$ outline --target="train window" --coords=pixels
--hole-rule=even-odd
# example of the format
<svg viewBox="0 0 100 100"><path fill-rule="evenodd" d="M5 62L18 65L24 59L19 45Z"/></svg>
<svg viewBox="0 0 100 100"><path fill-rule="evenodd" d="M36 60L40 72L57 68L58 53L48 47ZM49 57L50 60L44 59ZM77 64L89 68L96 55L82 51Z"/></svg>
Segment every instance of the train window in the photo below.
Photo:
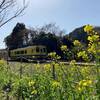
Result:
<svg viewBox="0 0 100 100"><path fill-rule="evenodd" d="M43 52L46 52L46 50L47 49L43 48Z"/></svg>
<svg viewBox="0 0 100 100"><path fill-rule="evenodd" d="M36 47L36 52L39 52L39 47Z"/></svg>
<svg viewBox="0 0 100 100"><path fill-rule="evenodd" d="M17 50L16 54L20 54L19 50L18 52Z"/></svg>
<svg viewBox="0 0 100 100"><path fill-rule="evenodd" d="M24 54L24 51L21 51L21 54Z"/></svg>
<svg viewBox="0 0 100 100"><path fill-rule="evenodd" d="M42 53L42 48L41 51Z"/></svg>
<svg viewBox="0 0 100 100"><path fill-rule="evenodd" d="M16 56L16 51L14 53Z"/></svg>
<svg viewBox="0 0 100 100"><path fill-rule="evenodd" d="M26 55L27 53L26 49L25 51L24 51Z"/></svg>

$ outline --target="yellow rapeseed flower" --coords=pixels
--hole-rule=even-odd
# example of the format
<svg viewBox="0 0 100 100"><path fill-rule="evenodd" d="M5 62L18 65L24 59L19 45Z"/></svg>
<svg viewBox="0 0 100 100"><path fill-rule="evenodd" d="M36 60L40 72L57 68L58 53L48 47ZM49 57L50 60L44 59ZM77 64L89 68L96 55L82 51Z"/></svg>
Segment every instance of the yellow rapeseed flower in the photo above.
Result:
<svg viewBox="0 0 100 100"><path fill-rule="evenodd" d="M52 58L54 58L56 56L56 52L52 52L47 55L50 56Z"/></svg>
<svg viewBox="0 0 100 100"><path fill-rule="evenodd" d="M82 88L78 87L77 89L80 91L82 91Z"/></svg>
<svg viewBox="0 0 100 100"><path fill-rule="evenodd" d="M76 62L75 60L71 60L70 65L73 66L77 63Z"/></svg>
<svg viewBox="0 0 100 100"><path fill-rule="evenodd" d="M48 54L48 58L49 57L53 59L60 59L61 57L60 56L55 53L57 52L52 52Z"/></svg>
<svg viewBox="0 0 100 100"><path fill-rule="evenodd" d="M62 51L64 52L68 50L67 45L62 45L61 48Z"/></svg>
<svg viewBox="0 0 100 100"><path fill-rule="evenodd" d="M85 52L87 51L82 51L77 53L78 57L81 57L85 60L89 60L88 57L87 53Z"/></svg>
<svg viewBox="0 0 100 100"><path fill-rule="evenodd" d="M88 80L88 84L91 85L92 84L92 80Z"/></svg>
<svg viewBox="0 0 100 100"><path fill-rule="evenodd" d="M79 40L76 40L72 43L76 46L81 46L81 42L80 44Z"/></svg>
<svg viewBox="0 0 100 100"><path fill-rule="evenodd" d="M89 88L92 84L92 80L82 80L80 81L79 82L77 86L77 90L81 92L85 89L86 89L87 86Z"/></svg>
<svg viewBox="0 0 100 100"><path fill-rule="evenodd" d="M50 70L51 66L50 64L45 64L44 67L45 70L48 71Z"/></svg>
<svg viewBox="0 0 100 100"><path fill-rule="evenodd" d="M36 83L32 80L30 81L29 81L28 85L31 86L32 86Z"/></svg>
<svg viewBox="0 0 100 100"><path fill-rule="evenodd" d="M6 62L4 60L0 60L0 65L4 65Z"/></svg>
<svg viewBox="0 0 100 100"><path fill-rule="evenodd" d="M80 86L84 86L82 87L86 86L90 86L92 84L92 80L81 80L78 85Z"/></svg>
<svg viewBox="0 0 100 100"><path fill-rule="evenodd" d="M90 44L88 50L89 53L96 54L97 49L95 44L93 43L94 44Z"/></svg>
<svg viewBox="0 0 100 100"><path fill-rule="evenodd" d="M93 26L89 25L87 25L84 27L84 31L88 33L92 31L93 31Z"/></svg>
<svg viewBox="0 0 100 100"><path fill-rule="evenodd" d="M56 88L61 86L60 83L61 82L55 81L52 82L52 87Z"/></svg>
<svg viewBox="0 0 100 100"><path fill-rule="evenodd" d="M94 35L92 36L88 36L88 40L91 42L99 41L100 36L98 35Z"/></svg>
<svg viewBox="0 0 100 100"><path fill-rule="evenodd" d="M90 70L89 67L82 67L81 69L81 73L84 74L82 75L89 74Z"/></svg>

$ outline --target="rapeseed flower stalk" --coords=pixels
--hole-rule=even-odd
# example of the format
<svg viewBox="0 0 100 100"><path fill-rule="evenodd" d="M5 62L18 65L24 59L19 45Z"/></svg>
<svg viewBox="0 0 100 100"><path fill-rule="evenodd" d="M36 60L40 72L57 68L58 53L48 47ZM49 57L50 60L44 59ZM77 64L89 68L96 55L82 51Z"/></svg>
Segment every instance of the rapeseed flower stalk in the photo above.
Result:
<svg viewBox="0 0 100 100"><path fill-rule="evenodd" d="M88 33L88 37L87 40L89 41L87 51L90 53L94 54L94 56L96 56L98 52L98 51L100 48L99 49L100 44L99 46L100 38L99 34L92 29L90 29L92 30L86 33ZM84 28L85 30L85 27Z"/></svg>
<svg viewBox="0 0 100 100"><path fill-rule="evenodd" d="M100 65L100 51L99 53L100 49L100 35L96 32L93 30L90 32L90 31L86 33L88 33L88 37L89 45L88 44L89 47L87 49L88 52L92 53L94 57L96 62L96 67L95 65L96 71L96 79L98 82L96 84L96 90L97 94L100 94L100 89L97 88L100 88L100 83L99 85L100 79L100 75L99 71L100 67L99 69ZM97 96L100 98L100 95Z"/></svg>
<svg viewBox="0 0 100 100"><path fill-rule="evenodd" d="M55 80L55 81L52 82L52 86L53 88L57 88L61 87L61 86L60 82L59 82Z"/></svg>
<svg viewBox="0 0 100 100"><path fill-rule="evenodd" d="M33 95L37 94L37 90L32 90L31 95Z"/></svg>
<svg viewBox="0 0 100 100"><path fill-rule="evenodd" d="M77 66L76 65L76 61L75 60L71 60L70 64L71 68L71 71L75 72L74 71L76 70Z"/></svg>
<svg viewBox="0 0 100 100"><path fill-rule="evenodd" d="M79 52L84 50L85 49L84 46L86 45L82 44L79 40L74 40L73 45L74 43L74 49L73 49L75 53L75 54L79 53ZM77 56L77 55L76 54L76 56Z"/></svg>

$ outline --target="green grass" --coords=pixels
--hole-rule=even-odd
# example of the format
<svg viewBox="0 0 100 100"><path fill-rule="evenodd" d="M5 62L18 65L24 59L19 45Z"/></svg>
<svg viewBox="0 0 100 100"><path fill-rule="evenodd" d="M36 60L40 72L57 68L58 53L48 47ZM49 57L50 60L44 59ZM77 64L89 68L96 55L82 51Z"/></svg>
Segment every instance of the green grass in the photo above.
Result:
<svg viewBox="0 0 100 100"><path fill-rule="evenodd" d="M100 83L97 70L95 64L94 66L90 66L86 65L87 66L75 65L74 61L71 64L67 65L60 63L59 64L54 62L46 64L40 64L26 63L10 62L8 66L4 63L0 64L0 69L1 67L0 74L0 83L1 81L0 88L0 98L2 98L2 100L6 100L4 99L7 98L7 94L10 99L11 100L17 99L22 100L99 100L100 87L99 86ZM10 91L7 92L6 89L10 87ZM5 90L4 88L5 86L6 88ZM100 68L99 71L100 73Z"/></svg>

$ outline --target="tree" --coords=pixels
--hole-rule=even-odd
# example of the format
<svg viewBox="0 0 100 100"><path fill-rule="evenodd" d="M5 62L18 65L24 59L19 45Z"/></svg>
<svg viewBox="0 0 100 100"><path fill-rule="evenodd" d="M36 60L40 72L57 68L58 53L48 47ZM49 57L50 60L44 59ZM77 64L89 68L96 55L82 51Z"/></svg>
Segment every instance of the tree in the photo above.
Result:
<svg viewBox="0 0 100 100"><path fill-rule="evenodd" d="M22 47L26 45L27 45L28 37L29 30L28 32L28 30L23 23L17 23L12 32L10 35L6 37L4 41L5 41L6 45L9 49L14 49Z"/></svg>
<svg viewBox="0 0 100 100"><path fill-rule="evenodd" d="M59 28L59 26L57 26L57 25L53 23L48 23L50 24L47 24L39 28L33 29L35 28L31 28L31 44L34 45L40 45L38 44L45 45L47 47L47 51L49 52L53 52L54 51L60 54L60 51L61 41L64 34L63 35L64 31Z"/></svg>
<svg viewBox="0 0 100 100"><path fill-rule="evenodd" d="M64 35L65 31L60 29L61 28L54 23L50 23L48 24L47 24L43 26L40 28L40 33L42 31L46 33L51 33L61 37Z"/></svg>
<svg viewBox="0 0 100 100"><path fill-rule="evenodd" d="M23 2L22 6L19 7L18 2L18 0L0 0L0 27L1 27L13 19L22 14L22 13L25 9L27 6L26 2L27 1L23 0Z"/></svg>
<svg viewBox="0 0 100 100"><path fill-rule="evenodd" d="M49 52L53 52L54 51L58 54L60 55L61 54L61 50L60 48L62 44L63 36L62 37L58 34L62 32L62 31L54 26L48 24L47 27L44 27L44 26L41 28L33 28L27 29L23 23L17 23L13 30L12 29L12 33L8 36L6 37L4 41L5 41L6 45L9 49L14 49L26 46L33 45L45 45L47 47L47 51ZM65 40L64 43L66 42Z"/></svg>

